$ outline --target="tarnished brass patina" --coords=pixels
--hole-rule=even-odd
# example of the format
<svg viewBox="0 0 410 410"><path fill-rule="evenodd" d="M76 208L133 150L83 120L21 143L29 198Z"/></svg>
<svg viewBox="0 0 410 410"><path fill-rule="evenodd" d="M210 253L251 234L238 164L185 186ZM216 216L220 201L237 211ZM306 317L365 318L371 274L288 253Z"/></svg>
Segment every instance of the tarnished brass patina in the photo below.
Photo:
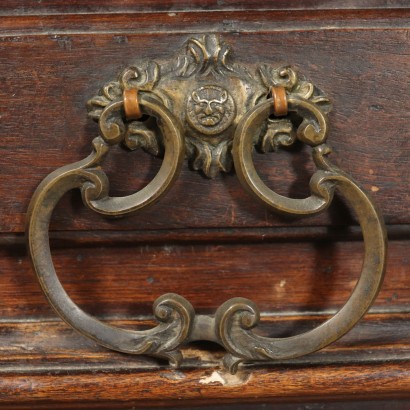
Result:
<svg viewBox="0 0 410 410"><path fill-rule="evenodd" d="M193 340L207 340L219 343L228 351L223 363L234 373L240 362L267 361L298 357L321 349L339 338L352 328L370 307L378 292L384 276L387 244L382 217L368 195L347 175L328 161L330 149L327 144L329 101L320 90L288 66L273 68L262 65L252 75L247 68L230 61L230 48L215 35L188 39L185 49L172 62L161 65L151 62L128 68L114 81L104 86L99 95L88 101L89 115L99 122L100 136L93 140L93 153L83 160L56 170L44 179L37 189L31 201L27 218L27 238L33 264L44 293L58 314L74 328L104 346L122 352L168 358L176 366L182 359L179 347ZM59 280L52 261L48 236L50 218L58 201L69 190L80 189L85 206L101 214L118 217L138 211L152 204L167 192L177 178L186 155L194 170L200 170L208 177L214 177L219 171L229 172L233 163L238 177L245 189L257 200L283 215L306 216L322 212L330 205L336 190L350 203L360 222L365 244L364 262L358 282L346 304L331 318L317 328L296 336L281 338L262 337L251 331L259 323L259 311L252 301L241 298L231 299L218 308L214 316L196 315L191 304L179 295L167 294L154 301L154 313L159 325L146 331L125 330L108 325L82 311L68 296ZM266 186L256 172L252 157L254 147L265 153L292 144L297 140L311 146L313 159L317 169L310 181L311 195L304 199L293 199L278 194ZM108 177L101 168L102 161L112 145L120 143L132 150L141 148L154 155L163 156L163 163L155 178L143 189L126 197L110 197Z"/></svg>

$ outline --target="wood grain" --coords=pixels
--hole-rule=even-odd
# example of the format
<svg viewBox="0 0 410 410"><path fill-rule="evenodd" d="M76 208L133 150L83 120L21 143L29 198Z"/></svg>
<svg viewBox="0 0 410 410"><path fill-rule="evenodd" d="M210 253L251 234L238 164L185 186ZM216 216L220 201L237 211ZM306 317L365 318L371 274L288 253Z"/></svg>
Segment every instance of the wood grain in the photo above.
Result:
<svg viewBox="0 0 410 410"><path fill-rule="evenodd" d="M72 373L83 371L91 372L100 370L123 371L152 371L156 369L170 369L166 362L143 356L135 356L115 352L98 345L93 341L76 332L61 320L50 320L14 321L0 323L1 341L0 375L32 373L40 374L61 371ZM399 363L410 360L410 345L405 327L410 317L409 313L400 313L378 314L373 313L368 315L354 328L341 339L318 352L295 359L275 362L277 366L282 365L294 366L299 365L327 365L337 363L341 365L378 363L386 361ZM273 337L288 337L291 333L298 334L313 328L328 317L327 315L288 315L283 317L265 316L258 330L261 335ZM206 342L189 344L183 348L184 360L182 364L183 370L198 367L207 368L216 368L221 365L221 359L225 351L219 346ZM147 319L142 319L107 321L112 325L124 328L139 329L155 326L155 321ZM261 366L247 364L246 367L256 369Z"/></svg>
<svg viewBox="0 0 410 410"><path fill-rule="evenodd" d="M403 326L409 319L409 314L371 314L346 336L326 349L306 357L262 367L257 366L245 367L235 376L230 376L219 367L223 351L219 348L204 344L194 344L183 349L185 360L183 366L175 371L165 364L152 359L112 352L97 345L70 329L60 321L36 321L29 323L1 323L0 392L1 407L23 406L63 408L75 408L82 405L88 408L114 408L125 407L144 408L156 405L170 406L215 405L235 401L256 403L290 401L306 402L318 400L344 400L348 397L357 399L410 398L410 345ZM264 318L265 325L263 334L275 333L285 335L291 325L294 331L299 332L312 327L321 317L298 317L276 318ZM134 321L116 321L112 324L139 328L141 322Z"/></svg>
<svg viewBox="0 0 410 410"><path fill-rule="evenodd" d="M96 246L76 248L58 248L53 252L56 269L64 285L74 301L88 312L104 317L130 317L151 314L153 300L167 292L179 293L190 301L198 312L214 313L216 307L232 297L241 296L254 300L262 311L274 314L285 314L289 312L320 312L333 311L346 301L358 278L363 255L361 242L330 242L298 243L247 243L239 244L209 243L161 244ZM12 248L1 252L2 270L0 277L0 317L5 318L57 317L45 301L23 248ZM376 311L408 311L410 303L409 281L407 275L410 263L407 253L408 241L391 241L387 274L382 290L372 309Z"/></svg>
<svg viewBox="0 0 410 410"><path fill-rule="evenodd" d="M367 366L366 371L360 366L347 366L342 368L338 365L325 366L319 374L314 367L309 366L292 369L281 367L274 370L266 369L255 371L249 379L238 380L222 388L219 381L203 385L204 380L212 379L212 370L197 369L184 372L183 381L177 380L181 375L170 372L158 377L157 372L151 373L147 372L125 373L98 372L91 377L64 374L4 376L0 379L0 388L7 399L2 402L16 406L22 403L33 406L38 404L53 406L57 403L71 409L74 404L89 407L93 405L99 408L112 408L119 405L137 408L145 408L151 405L169 406L182 405L191 407L196 404L222 404L234 400L242 402L265 402L274 400L281 401L288 400L308 402L318 400L318 396L327 400L339 400L348 397L365 400L370 396L374 398L396 398L404 395L408 397L410 382L407 363L379 364Z"/></svg>
<svg viewBox="0 0 410 410"><path fill-rule="evenodd" d="M358 401L354 400L321 402L318 400L301 403L295 399L288 403L284 403L275 401L270 403L249 403L242 399L239 404L222 404L227 402L225 398L209 406L189 401L188 404L182 400L172 404L172 407L168 407L166 403L162 403L161 407L151 407L151 404L144 405L153 410L159 410L165 408L172 410L180 409L211 410L309 410L349 410L353 409L368 410L408 410L410 404L410 400L403 399L389 400L384 399L374 400L364 400ZM106 406L104 402L93 402L87 401L87 409L119 409L124 410L124 403L118 402L109 402ZM46 403L32 402L29 404L6 405L2 408L11 409L31 410L35 404L36 409L45 409L49 408ZM70 410L75 409L84 409L84 403L74 403L67 405L53 402L53 409L57 409L61 410L66 409ZM133 405L132 409L138 408Z"/></svg>
<svg viewBox="0 0 410 410"><path fill-rule="evenodd" d="M129 34L120 38L113 34L77 34L72 36L34 35L2 38L0 44L0 66L4 86L1 90L0 109L2 113L0 153L2 159L1 170L4 177L0 186L0 232L19 232L23 231L24 217L31 195L41 179L58 167L81 159L89 153L91 140L97 134L97 126L86 118L84 103L122 68L142 56L161 60L168 57L185 42L188 35L169 34L143 35ZM336 30L286 31L240 34L225 34L225 40L233 46L238 61L274 63L285 61L293 63L328 93L334 104L329 142L334 148L333 160L371 192L380 206L388 224L409 223L410 183L410 140L402 137L409 132L410 101L400 97L409 93L407 54L408 44L407 30ZM184 166L181 176L174 187L160 203L138 216L115 221L106 220L83 209L78 194L68 195L56 212L53 229L64 230L119 229L148 229L264 226L350 224L349 212L339 203L329 214L319 217L289 221L272 214L245 193L234 175L222 175L212 182ZM299 146L293 151L256 156L257 167L265 181L279 192L296 197L308 195L308 182L312 169L309 151ZM161 161L141 152L126 153L114 148L104 166L110 178L112 195L124 195L141 188L155 175Z"/></svg>
<svg viewBox="0 0 410 410"><path fill-rule="evenodd" d="M355 225L347 226L334 225L336 226L304 226L249 228L237 228L221 229L215 228L203 229L139 230L104 230L82 231L51 231L49 235L54 247L63 248L70 248L96 246L133 246L138 245L189 244L210 243L214 244L225 243L259 243L266 242L270 243L283 242L358 241L362 241L362 233L360 227ZM9 249L15 246L25 246L26 240L25 235L20 233L1 233L0 238L0 246ZM387 225L386 230L389 240L406 240L410 235L410 225Z"/></svg>
<svg viewBox="0 0 410 410"><path fill-rule="evenodd" d="M5 409L102 409L172 407L253 410L327 409L405 410L410 406L410 347L408 333L410 308L409 257L410 152L409 49L410 10L405 0L320 1L304 0L265 2L258 0L200 0L173 2L154 0L74 0L66 3L54 0L3 0L0 5L0 348L0 408ZM219 368L223 351L218 346L199 342L183 348L185 363L179 371L153 359L112 352L78 334L56 316L42 294L24 248L24 220L29 200L40 181L54 169L85 157L90 151L91 141L97 134L97 125L86 118L85 102L126 66L142 59L169 60L192 34L219 33L234 49L236 61L247 63L254 69L259 63L292 63L325 92L333 102L329 143L334 148L333 161L371 192L389 224L390 243L387 276L372 311L347 335L324 350L302 358L266 366L246 366L234 377ZM164 292L177 292L189 299L199 313L213 313L218 305L235 295L253 299L262 311L261 334L282 337L298 334L320 324L345 303L359 275L363 248L355 218L339 197L329 212L315 218L288 220L268 212L243 191L234 174L221 175L211 182L185 166L175 186L159 204L136 216L115 221L101 218L83 208L78 192L68 194L57 208L51 225L54 260L61 279L72 299L88 312L115 325L134 329L152 326L152 302ZM313 170L309 150L298 145L294 149L267 155L255 155L256 166L265 182L280 193L300 198L308 194L308 180ZM117 147L112 149L103 167L111 180L111 195L127 195L149 183L162 162L142 152L126 152Z"/></svg>
<svg viewBox="0 0 410 410"><path fill-rule="evenodd" d="M234 9L239 10L259 9L282 10L302 10L317 9L321 10L338 9L384 9L405 7L409 5L406 0L357 0L353 1L337 0L320 1L312 0L278 0L268 3L258 0L180 0L176 2L171 2L160 0L84 0L72 0L67 5L55 0L44 0L40 3L34 0L3 0L0 7L0 13L6 15L17 15L59 13L57 14L85 13L151 12L166 11L173 12L190 10L195 11L218 10L218 11Z"/></svg>
<svg viewBox="0 0 410 410"><path fill-rule="evenodd" d="M155 36L161 33L210 33L214 32L242 34L250 32L259 32L266 31L277 32L301 30L337 30L366 28L371 29L393 29L408 28L410 8L384 10L361 10L291 11L249 10L245 13L236 10L218 11L208 11L200 14L200 19L197 13L183 11L176 13L123 13L107 14L103 13L91 14L47 14L40 17L36 15L10 16L2 17L2 37L26 35L59 35L108 33L119 34L138 34L149 33Z"/></svg>

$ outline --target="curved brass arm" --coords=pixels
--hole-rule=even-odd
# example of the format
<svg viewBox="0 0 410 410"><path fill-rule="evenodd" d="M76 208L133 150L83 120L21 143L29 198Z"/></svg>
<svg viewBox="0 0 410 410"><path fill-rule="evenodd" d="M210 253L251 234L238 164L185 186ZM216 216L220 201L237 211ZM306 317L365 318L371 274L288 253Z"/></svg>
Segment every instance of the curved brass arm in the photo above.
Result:
<svg viewBox="0 0 410 410"><path fill-rule="evenodd" d="M149 94L142 94L139 98L143 113L150 116L157 117L159 129L163 135L165 148L165 155L160 169L154 179L145 187L139 191L131 195L123 197L112 197L108 196L108 180L104 179L96 184L100 186L98 195L96 195L95 188L83 190L83 198L86 205L91 209L99 213L110 216L119 216L130 213L156 202L172 186L179 174L184 158L184 142L180 123L163 104L159 102ZM120 132L120 126L116 123L109 120L114 111L120 111L123 107L123 101L121 100L112 103L105 108L101 116L100 123L100 130L104 140L111 144L119 142L126 136ZM120 116L116 116L117 121L121 121Z"/></svg>
<svg viewBox="0 0 410 410"><path fill-rule="evenodd" d="M144 113L157 116L161 122L165 141L166 152L163 164L156 177L142 190L132 195L120 198L108 196L108 178L99 166L104 156L109 151L109 145L99 136L93 141L94 152L84 160L58 169L45 178L35 192L28 209L26 231L31 258L41 286L50 303L62 319L86 336L90 337L103 346L126 353L139 354L147 354L159 357L167 357L173 364L178 364L182 357L177 348L189 337L194 317L194 310L191 304L179 295L167 294L157 299L154 304L154 314L157 320L161 322L157 327L144 331L132 331L113 327L102 322L82 311L68 296L59 280L52 261L49 244L48 232L51 215L58 202L65 193L76 188L80 189L85 203L92 209L103 214L117 216L134 211L147 206L161 197L171 186L177 177L183 160L183 141L178 120L159 102L147 95L141 97L140 102ZM111 105L116 109L122 107L122 100Z"/></svg>
<svg viewBox="0 0 410 410"><path fill-rule="evenodd" d="M328 132L327 114L331 105L322 92L288 66L272 69L262 65L253 77L247 69L229 62L229 47L214 36L188 40L186 55L179 56L174 64L161 66L152 61L143 67L131 67L125 70L118 80L109 83L88 103L89 115L99 122L100 136L93 141L94 150L90 156L81 161L58 169L45 178L36 191L29 206L26 229L29 250L38 279L47 298L58 314L75 329L104 346L121 352L166 357L177 365L181 359L180 346L193 340L208 340L221 344L228 352L223 362L233 373L241 361L265 361L298 357L322 348L344 335L367 311L376 297L384 277L387 241L382 217L370 198L355 181L327 160L330 149L325 143ZM51 215L60 198L69 190L77 189L81 191L84 204L94 211L107 216L120 217L143 209L160 199L176 182L186 153L194 170L200 170L209 178L230 170L232 163L243 186L254 198L280 214L304 217L322 212L331 204L335 191L344 196L355 212L362 228L365 248L362 270L356 286L347 302L334 316L318 327L300 335L283 338L262 337L251 331L259 323L259 311L252 301L241 298L230 299L217 309L215 316L196 315L191 304L179 295L167 294L154 301L154 314L159 323L156 327L143 331L125 330L108 325L81 310L68 296L59 280L53 264L49 244L48 232ZM281 145L290 145L297 139L312 147L312 156L317 169L310 181L310 195L303 199L293 199L278 194L264 184L253 165L252 152L256 145L261 151L274 150ZM164 154L162 166L152 181L140 191L124 197L109 197L109 180L100 165L111 145L122 143L131 149L142 148L154 155Z"/></svg>
<svg viewBox="0 0 410 410"><path fill-rule="evenodd" d="M333 199L333 183L325 183L327 175L321 170L317 171L312 177L310 182L311 194L308 198L300 199L294 199L279 195L265 185L257 173L253 163L252 157L255 135L258 135L263 124L269 116L274 114L274 99L268 99L251 110L246 114L238 125L234 136L232 152L237 176L246 190L254 194L256 198L279 213L306 216L320 212L327 208ZM321 110L310 101L297 97L290 97L288 101L288 109L301 115L303 119L297 130L297 137L302 141L314 145L325 140L327 132L327 122ZM314 155L314 159L318 162L318 158Z"/></svg>

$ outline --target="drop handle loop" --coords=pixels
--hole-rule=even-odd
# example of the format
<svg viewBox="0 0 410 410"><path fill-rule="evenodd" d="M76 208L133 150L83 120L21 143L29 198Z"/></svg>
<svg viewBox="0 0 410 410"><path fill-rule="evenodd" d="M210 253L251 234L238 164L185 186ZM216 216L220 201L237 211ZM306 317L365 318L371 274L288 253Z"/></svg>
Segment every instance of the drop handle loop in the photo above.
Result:
<svg viewBox="0 0 410 410"><path fill-rule="evenodd" d="M188 38L183 50L172 63L145 62L126 68L116 80L108 82L87 104L89 116L98 122L99 136L93 140L93 152L85 159L59 168L45 178L34 193L27 213L26 232L29 252L42 290L58 315L71 326L85 336L108 348L130 354L143 354L170 360L171 364L178 365L182 360L181 346L194 340L206 340L218 343L228 351L222 362L234 373L241 362L283 361L311 353L337 340L352 328L367 311L377 296L385 273L387 242L383 218L370 196L348 175L329 161L330 147L325 143L329 132L328 115L332 105L322 91L290 66L269 67L263 64L252 74L252 68L232 63L229 46L216 35ZM242 186L254 199L275 212L286 216L305 217L319 214L330 206L336 192L345 198L355 213L362 229L365 249L363 262L356 286L340 310L319 326L299 335L280 338L263 337L253 330L259 324L260 314L255 302L237 296L223 303L213 315L198 315L189 301L174 293L167 293L154 301L153 310L158 325L142 332L112 326L85 312L67 294L55 270L49 244L49 224L54 209L61 198L70 190L80 190L85 207L108 217L120 217L141 212L165 196L179 176L186 155L192 170L201 172L208 179L200 185L204 190L220 172L231 172L233 165ZM310 179L310 194L301 200L280 195L262 181L253 162L254 149L264 153L297 143L308 144L316 170ZM109 178L102 168L103 160L112 146L118 144L130 150L141 149L162 159L162 165L153 179L141 190L123 197L109 196Z"/></svg>

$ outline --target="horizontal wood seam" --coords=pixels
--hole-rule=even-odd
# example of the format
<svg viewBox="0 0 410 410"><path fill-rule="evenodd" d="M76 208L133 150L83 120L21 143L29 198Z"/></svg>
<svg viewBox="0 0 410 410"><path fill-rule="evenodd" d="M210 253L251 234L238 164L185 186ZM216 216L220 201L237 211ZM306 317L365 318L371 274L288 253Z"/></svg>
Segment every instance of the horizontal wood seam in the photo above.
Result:
<svg viewBox="0 0 410 410"><path fill-rule="evenodd" d="M320 27L315 25L309 26L266 28L261 30L248 28L234 29L228 29L222 25L211 29L190 27L185 30L173 30L168 27L158 28L153 31L149 30L122 29L112 30L96 30L92 31L80 30L56 30L52 29L45 31L36 31L32 30L28 31L3 31L0 35L0 39L14 38L12 39L21 38L43 36L92 35L136 35L141 34L145 35L184 34L191 34L195 32L197 34L206 34L215 32L226 33L243 33L245 34L279 32L277 33L290 32L299 32L297 31L310 32L337 31L364 30L390 30L394 31L407 30L410 28L410 22L405 25L367 26L354 26L338 27L334 26Z"/></svg>
<svg viewBox="0 0 410 410"><path fill-rule="evenodd" d="M357 226L306 226L302 227L222 228L199 228L144 230L98 230L76 231L50 231L50 239L54 247L87 246L117 246L147 244L180 243L187 243L191 245L197 243L254 243L275 241L288 242L300 242L329 240L340 241L353 241L362 240L361 229ZM25 246L25 237L23 233L0 233L0 247L4 248ZM403 240L410 239L410 225L390 225L386 227L389 240Z"/></svg>
<svg viewBox="0 0 410 410"><path fill-rule="evenodd" d="M302 5L298 7L291 4L287 4L283 7L277 7L276 4L269 4L269 7L251 7L246 2L244 6L234 4L223 7L202 3L196 6L192 3L193 7L189 8L174 4L172 8L164 9L159 7L150 9L139 6L138 12L135 7L124 7L124 5L104 9L104 6L100 6L94 10L90 10L88 5L87 10L79 8L75 11L75 6L71 8L60 8L53 10L52 6L47 9L47 7L35 6L21 8L9 6L4 8L4 11L0 11L0 16L11 17L32 16L67 15L101 15L132 14L144 14L173 13L199 13L239 11L242 12L290 12L318 12L322 13L329 12L370 12L381 12L401 10L409 9L401 4L396 5L392 4L388 4L381 6L367 6L356 7L352 5L340 3L334 7L329 7L326 3L323 7L319 4L313 8Z"/></svg>

